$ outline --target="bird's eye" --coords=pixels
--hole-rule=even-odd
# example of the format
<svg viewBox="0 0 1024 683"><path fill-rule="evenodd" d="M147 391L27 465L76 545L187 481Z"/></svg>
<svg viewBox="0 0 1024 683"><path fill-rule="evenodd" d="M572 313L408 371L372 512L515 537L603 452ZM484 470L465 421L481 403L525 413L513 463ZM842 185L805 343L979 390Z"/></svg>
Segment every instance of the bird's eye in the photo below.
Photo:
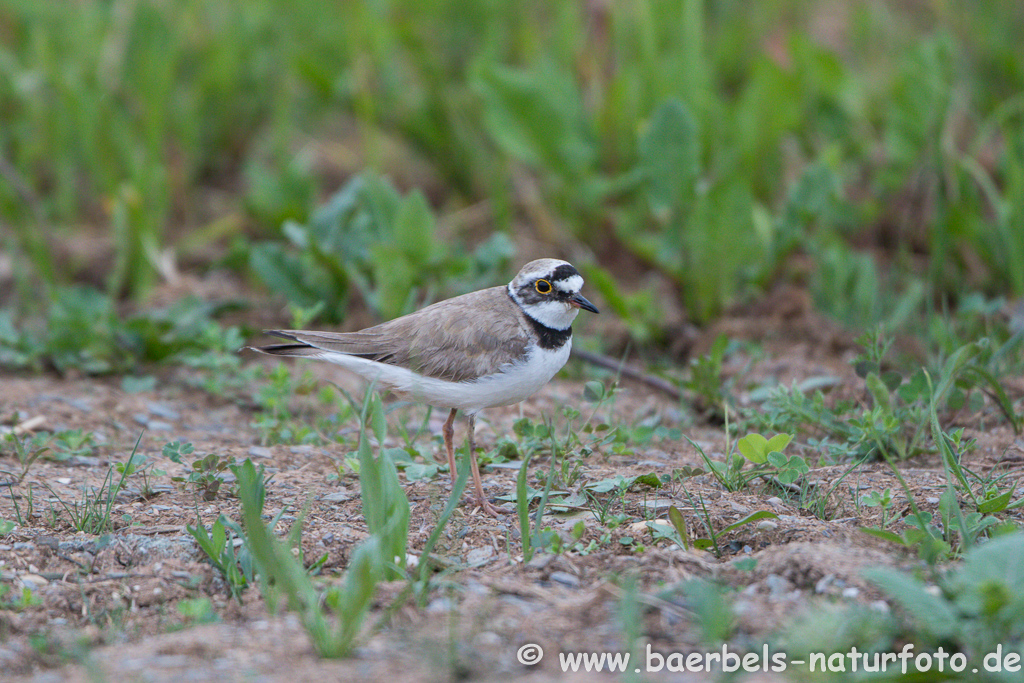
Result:
<svg viewBox="0 0 1024 683"><path fill-rule="evenodd" d="M545 294L550 293L552 289L551 283L547 280L543 279L538 279L535 284L535 288L538 293Z"/></svg>

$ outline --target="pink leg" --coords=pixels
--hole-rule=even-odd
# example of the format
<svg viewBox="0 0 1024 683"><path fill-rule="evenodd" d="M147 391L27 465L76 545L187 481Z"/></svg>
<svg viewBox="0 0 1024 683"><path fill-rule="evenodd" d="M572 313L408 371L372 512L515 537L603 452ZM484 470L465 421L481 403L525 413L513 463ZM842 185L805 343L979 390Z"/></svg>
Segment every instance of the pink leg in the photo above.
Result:
<svg viewBox="0 0 1024 683"><path fill-rule="evenodd" d="M457 479L457 469L454 456L454 448L453 444L454 428L453 424L457 413L457 409L452 409L447 420L443 425L442 432L453 486Z"/></svg>
<svg viewBox="0 0 1024 683"><path fill-rule="evenodd" d="M507 513L492 505L487 499L484 493L475 452L475 414L468 415L468 457L470 458L471 470L474 482L478 503L483 511L488 514L495 517Z"/></svg>

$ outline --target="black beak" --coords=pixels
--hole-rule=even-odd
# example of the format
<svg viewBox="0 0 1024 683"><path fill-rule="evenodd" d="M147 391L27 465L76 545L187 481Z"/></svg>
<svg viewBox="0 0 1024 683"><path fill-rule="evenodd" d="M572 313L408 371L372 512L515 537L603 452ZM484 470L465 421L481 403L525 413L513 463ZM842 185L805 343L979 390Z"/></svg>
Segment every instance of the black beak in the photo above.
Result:
<svg viewBox="0 0 1024 683"><path fill-rule="evenodd" d="M568 301L572 306L597 314L599 313L598 309L593 304L580 294L576 293L569 298Z"/></svg>

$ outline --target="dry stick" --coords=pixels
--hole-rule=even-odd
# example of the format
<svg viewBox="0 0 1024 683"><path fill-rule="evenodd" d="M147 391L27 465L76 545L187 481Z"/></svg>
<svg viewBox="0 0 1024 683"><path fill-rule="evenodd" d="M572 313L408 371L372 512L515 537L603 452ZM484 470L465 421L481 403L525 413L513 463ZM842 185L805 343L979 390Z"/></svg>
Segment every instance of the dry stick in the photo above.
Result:
<svg viewBox="0 0 1024 683"><path fill-rule="evenodd" d="M575 350L571 352L585 362L614 371L618 371L621 375L659 390L677 400L682 399L682 392L667 380L648 374L639 369L627 365L613 358L583 350Z"/></svg>

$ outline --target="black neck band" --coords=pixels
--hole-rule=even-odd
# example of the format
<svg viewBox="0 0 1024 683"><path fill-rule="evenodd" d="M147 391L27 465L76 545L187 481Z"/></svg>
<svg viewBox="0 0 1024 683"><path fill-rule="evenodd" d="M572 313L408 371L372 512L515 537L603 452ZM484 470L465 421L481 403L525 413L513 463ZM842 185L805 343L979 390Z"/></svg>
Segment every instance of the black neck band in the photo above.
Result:
<svg viewBox="0 0 1024 683"><path fill-rule="evenodd" d="M530 316L516 300L512 293L506 290L509 296L520 308L523 312L524 316L538 335L538 344L542 349L549 350L554 350L563 346L572 337L572 332L571 327L561 330L555 329L543 324Z"/></svg>
<svg viewBox="0 0 1024 683"><path fill-rule="evenodd" d="M542 349L549 350L557 349L563 346L572 336L572 331L570 327L563 330L559 330L549 327L529 316L529 314L524 314L527 320L538 335L538 344Z"/></svg>

